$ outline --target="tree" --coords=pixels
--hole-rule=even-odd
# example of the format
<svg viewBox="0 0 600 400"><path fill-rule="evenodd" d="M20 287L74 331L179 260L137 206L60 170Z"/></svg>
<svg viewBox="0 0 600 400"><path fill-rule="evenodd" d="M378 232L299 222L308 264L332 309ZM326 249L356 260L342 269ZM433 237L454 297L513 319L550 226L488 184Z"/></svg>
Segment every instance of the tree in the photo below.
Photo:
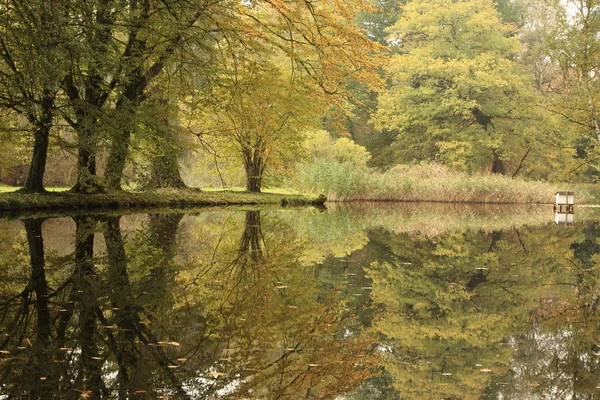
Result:
<svg viewBox="0 0 600 400"><path fill-rule="evenodd" d="M64 75L64 69L71 39L65 27L65 17L61 12L64 2L49 3L44 1L6 1L0 7L0 24L3 28L0 34L0 107L13 111L25 118L32 128L33 134L33 149L27 179L21 191L28 193L38 193L45 192L43 181L50 140L50 133L56 113L58 92Z"/></svg>
<svg viewBox="0 0 600 400"><path fill-rule="evenodd" d="M102 189L102 183L96 176L96 164L95 159L99 142L103 135L110 143L105 179L108 189L120 190L123 171L130 149L132 134L137 130L139 105L146 99L150 86L168 65L172 58L197 39L202 40L207 32L203 28L203 23L220 15L229 5L200 1L174 1L165 6L164 2L151 0L123 2L99 1L88 3L74 3L69 11L72 19L85 21L74 25L80 39L76 60L63 83L71 106L63 116L78 134L79 146L79 167L78 182L72 190L79 192L93 192Z"/></svg>
<svg viewBox="0 0 600 400"><path fill-rule="evenodd" d="M390 30L389 40L399 48L399 54L394 55L387 69L392 85L379 97L379 107L374 120L377 128L394 128L399 130L396 146L400 161L425 160L438 160L447 164L470 170L482 169L490 165L493 173L508 173L505 161L513 159L513 174L521 169L518 160L525 160L531 151L537 152L548 148L546 144L538 144L543 132L538 129L541 117L537 111L525 105L537 102L528 72L515 60L522 49L513 26L502 23L493 2L486 0L468 0L448 3L436 0L414 0L407 4L399 21Z"/></svg>
<svg viewBox="0 0 600 400"><path fill-rule="evenodd" d="M200 121L206 129L217 133L218 148L235 152L242 161L246 175L246 189L250 192L260 192L266 166L282 169L287 158L299 150L304 136L303 129L316 124L315 117L322 108L317 101L310 102L307 90L269 60L241 49L235 52L235 57L227 74L220 79L222 85L212 93L216 101L214 107L204 109Z"/></svg>
<svg viewBox="0 0 600 400"><path fill-rule="evenodd" d="M544 90L547 94L546 108L561 118L564 130L568 132L571 141L569 145L575 149L578 165L569 169L570 174L582 172L590 178L598 175L598 142L600 138L600 119L597 108L600 91L598 76L600 65L600 42L597 36L597 32L600 25L599 4L595 1L585 1L574 0L558 3L550 2L548 9L553 13L552 18L546 18L544 30L540 28L543 45L538 48L544 60L545 69L553 72L547 76Z"/></svg>
<svg viewBox="0 0 600 400"><path fill-rule="evenodd" d="M360 2L345 4L337 2L313 4L293 1L288 5L269 2L260 2L240 12L241 18L230 31L222 30L222 41L215 44L219 50L218 71L218 83L208 95L199 89L189 95L188 104L200 104L191 110L202 126L197 131L199 138L213 132L223 136L223 142L232 141L246 171L248 191L260 191L263 173L267 165L280 169L285 168L286 160L300 144L302 127L317 125L313 118L325 114L326 107L348 108L348 99L351 95L347 83L354 81L369 87L382 83L377 74L377 67L383 62L376 52L382 47L363 35L363 31L347 21L357 15L353 6L361 6Z"/></svg>

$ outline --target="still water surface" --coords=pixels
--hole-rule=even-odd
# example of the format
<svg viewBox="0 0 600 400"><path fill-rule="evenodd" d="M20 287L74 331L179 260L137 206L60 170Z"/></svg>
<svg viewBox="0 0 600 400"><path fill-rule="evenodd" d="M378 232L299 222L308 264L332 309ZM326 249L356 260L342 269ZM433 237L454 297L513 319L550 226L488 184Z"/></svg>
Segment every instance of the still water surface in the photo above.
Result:
<svg viewBox="0 0 600 400"><path fill-rule="evenodd" d="M600 226L594 213L578 215L573 226L555 226L551 208L492 208L406 205L382 206L367 205L327 209L209 209L161 214L36 217L0 221L0 399L297 399L591 399L600 397Z"/></svg>

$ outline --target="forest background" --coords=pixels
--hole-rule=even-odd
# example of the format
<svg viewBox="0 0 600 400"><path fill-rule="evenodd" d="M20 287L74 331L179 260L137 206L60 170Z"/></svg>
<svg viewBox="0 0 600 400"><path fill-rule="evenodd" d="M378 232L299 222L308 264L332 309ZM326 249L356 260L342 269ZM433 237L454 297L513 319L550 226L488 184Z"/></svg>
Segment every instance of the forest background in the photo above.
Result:
<svg viewBox="0 0 600 400"><path fill-rule="evenodd" d="M242 187L251 192L280 187L327 194L331 198L367 198L400 199L420 182L437 182L426 191L439 194L441 181L447 190L486 196L522 184L532 187L542 182L596 182L600 174L600 122L597 113L600 85L597 74L600 63L600 7L597 1L514 0L300 1L127 0L34 1L2 0L0 10L0 182L30 193L44 192L46 187L71 187L72 192L90 194L128 189Z"/></svg>

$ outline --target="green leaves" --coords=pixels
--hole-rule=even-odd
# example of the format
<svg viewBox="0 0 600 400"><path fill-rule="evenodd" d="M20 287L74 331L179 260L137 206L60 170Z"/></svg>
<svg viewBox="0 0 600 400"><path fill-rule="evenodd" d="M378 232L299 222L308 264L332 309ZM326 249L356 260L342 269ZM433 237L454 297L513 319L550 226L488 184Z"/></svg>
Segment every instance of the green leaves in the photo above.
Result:
<svg viewBox="0 0 600 400"><path fill-rule="evenodd" d="M378 129L395 129L399 131L397 139L399 162L409 162L413 160L436 160L455 167L472 171L491 165L499 155L501 160L517 164L516 160L544 131L526 131L528 136L523 135L524 129L514 129L521 121L531 122L539 117L539 113L527 106L537 101L531 80L526 70L514 60L521 49L514 26L502 23L493 3L485 0L469 0L454 2L435 0L415 0L408 3L400 20L390 30L390 40L400 52L393 56L387 70L391 84L380 96L378 110L373 120Z"/></svg>

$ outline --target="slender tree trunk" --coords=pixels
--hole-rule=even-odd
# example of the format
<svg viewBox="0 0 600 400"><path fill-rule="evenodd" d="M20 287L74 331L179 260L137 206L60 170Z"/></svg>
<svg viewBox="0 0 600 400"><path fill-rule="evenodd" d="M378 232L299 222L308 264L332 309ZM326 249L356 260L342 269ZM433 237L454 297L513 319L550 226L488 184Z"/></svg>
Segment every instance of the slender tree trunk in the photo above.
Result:
<svg viewBox="0 0 600 400"><path fill-rule="evenodd" d="M512 175L513 178L517 176L524 164L532 148L530 147L529 147L521 159L517 167Z"/></svg>

